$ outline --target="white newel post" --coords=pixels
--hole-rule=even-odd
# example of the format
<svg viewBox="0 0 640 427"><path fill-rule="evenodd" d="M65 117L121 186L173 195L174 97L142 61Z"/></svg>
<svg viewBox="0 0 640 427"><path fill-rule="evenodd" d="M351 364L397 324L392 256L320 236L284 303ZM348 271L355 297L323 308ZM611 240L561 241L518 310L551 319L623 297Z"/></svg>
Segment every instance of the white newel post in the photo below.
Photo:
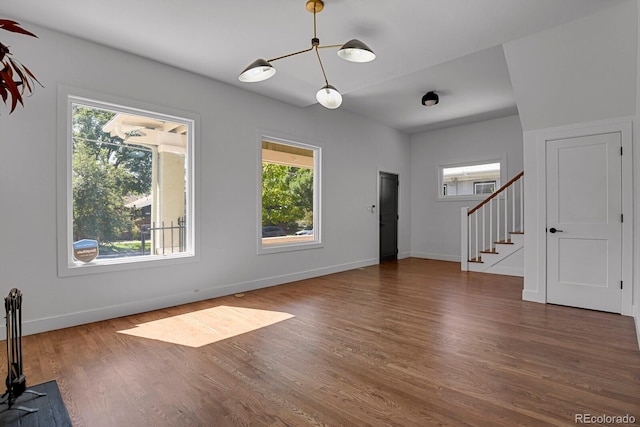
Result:
<svg viewBox="0 0 640 427"><path fill-rule="evenodd" d="M469 257L468 250L469 246L468 237L468 215L469 207L462 207L461 210L461 271L468 271L468 261Z"/></svg>

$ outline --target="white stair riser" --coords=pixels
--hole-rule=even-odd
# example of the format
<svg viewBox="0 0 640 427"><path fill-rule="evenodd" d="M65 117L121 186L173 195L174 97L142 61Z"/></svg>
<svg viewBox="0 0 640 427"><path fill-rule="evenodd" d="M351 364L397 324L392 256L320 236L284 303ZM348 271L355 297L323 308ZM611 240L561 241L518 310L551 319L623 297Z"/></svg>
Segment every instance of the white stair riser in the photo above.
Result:
<svg viewBox="0 0 640 427"><path fill-rule="evenodd" d="M523 277L524 257L523 259L524 239L524 234L511 234L511 244L503 244L497 243L494 247L497 253L482 253L481 256L483 262L479 263L473 262L469 262L468 267L469 271L482 272L497 274L505 274Z"/></svg>

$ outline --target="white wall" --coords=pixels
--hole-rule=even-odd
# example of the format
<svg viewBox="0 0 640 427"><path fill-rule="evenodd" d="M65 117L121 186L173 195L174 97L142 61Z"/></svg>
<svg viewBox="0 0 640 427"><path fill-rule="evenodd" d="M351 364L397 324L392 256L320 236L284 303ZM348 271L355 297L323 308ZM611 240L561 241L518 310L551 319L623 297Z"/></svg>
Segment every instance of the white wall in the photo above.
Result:
<svg viewBox="0 0 640 427"><path fill-rule="evenodd" d="M376 263L378 258L378 219L366 209L376 203L378 169L400 174L399 252L408 254L410 246L409 136L342 110L330 111L318 106L300 109L177 69L22 22L23 26L40 36L36 39L7 33L2 36L19 60L29 67L44 85L10 116L4 108L0 116L0 239L0 292L6 294L15 286L24 293L23 321L25 333L33 333L251 289ZM56 94L58 84L197 113L201 117L198 153L197 198L199 262L163 267L61 278L56 275L56 198L62 196L56 189ZM264 129L323 147L323 248L289 253L256 255L257 139L258 129Z"/></svg>
<svg viewBox="0 0 640 427"><path fill-rule="evenodd" d="M460 261L460 208L465 206L474 207L479 201L462 201L438 200L438 166L443 165L492 159L507 156L507 181L523 170L522 138L523 134L518 115L503 118L416 134L411 137L411 235L411 255L415 257L456 261Z"/></svg>
<svg viewBox="0 0 640 427"><path fill-rule="evenodd" d="M633 299L633 311L635 322L638 341L640 345L640 258L636 255L634 258ZM634 127L634 135L640 135L640 71L640 41L640 8L639 6L636 17L637 31L637 55L636 76L637 80L636 87L636 109ZM633 172L634 202L633 206L634 210L634 224L640 224L640 149L635 148L633 152L634 165ZM640 246L640 226L634 227L634 242ZM637 246L634 249L635 254L639 254Z"/></svg>
<svg viewBox="0 0 640 427"><path fill-rule="evenodd" d="M540 136L557 129L617 122L636 115L638 72L638 1L629 1L573 22L505 44L505 53L525 135L524 142L525 174L528 178L525 182L525 219L528 231L525 236L525 299L544 302L546 279L541 268L546 257L544 219L537 210L539 200L544 200L544 150L540 148ZM640 196L639 186L635 185L634 191L624 192L625 204ZM635 235L638 236L638 202L633 216ZM635 295L639 289L636 260L633 283ZM637 183L638 154L633 154L633 167ZM636 239L631 250L637 255L640 240ZM638 149L634 141L632 149L636 153ZM636 310L639 299L635 296Z"/></svg>
<svg viewBox="0 0 640 427"><path fill-rule="evenodd" d="M635 0L612 7L581 19L504 44L504 51L524 131L626 116L635 113L637 4Z"/></svg>

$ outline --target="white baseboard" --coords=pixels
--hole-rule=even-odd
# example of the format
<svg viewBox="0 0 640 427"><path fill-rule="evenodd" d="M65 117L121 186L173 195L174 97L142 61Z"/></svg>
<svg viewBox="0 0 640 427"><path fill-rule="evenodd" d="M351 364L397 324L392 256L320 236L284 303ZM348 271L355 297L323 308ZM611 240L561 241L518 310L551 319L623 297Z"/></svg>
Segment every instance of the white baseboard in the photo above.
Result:
<svg viewBox="0 0 640 427"><path fill-rule="evenodd" d="M425 252L411 252L411 257L426 259L440 260L445 261L458 262L462 261L459 255L458 256L446 254L435 253Z"/></svg>
<svg viewBox="0 0 640 427"><path fill-rule="evenodd" d="M524 273L523 268L509 267L497 265L491 267L484 272L486 273L504 275L515 276L520 277L524 277Z"/></svg>
<svg viewBox="0 0 640 427"><path fill-rule="evenodd" d="M23 321L22 334L28 335L85 324L174 306L219 297L302 280L378 264L378 259L368 259L359 261L277 276L258 279L250 281L223 285L199 290L164 296L72 313L27 321ZM6 331L0 329L0 339L4 340L6 336Z"/></svg>
<svg viewBox="0 0 640 427"><path fill-rule="evenodd" d="M543 303L547 303L541 297L540 293L538 292L530 291L526 289L522 291L522 300L532 302Z"/></svg>

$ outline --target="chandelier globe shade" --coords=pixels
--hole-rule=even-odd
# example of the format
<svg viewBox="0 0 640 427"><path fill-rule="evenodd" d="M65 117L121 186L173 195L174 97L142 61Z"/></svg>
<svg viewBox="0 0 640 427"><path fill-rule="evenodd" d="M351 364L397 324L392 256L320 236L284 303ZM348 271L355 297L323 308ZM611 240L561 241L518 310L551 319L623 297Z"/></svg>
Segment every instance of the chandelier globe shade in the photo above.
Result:
<svg viewBox="0 0 640 427"><path fill-rule="evenodd" d="M326 108L331 109L335 109L339 107L342 103L342 96L336 88L331 85L326 85L316 93L316 98L319 103Z"/></svg>
<svg viewBox="0 0 640 427"><path fill-rule="evenodd" d="M237 78L242 82L258 82L266 80L272 77L276 73L276 69L267 61L264 59L258 59L246 67L243 71Z"/></svg>
<svg viewBox="0 0 640 427"><path fill-rule="evenodd" d="M361 41L356 39L352 39L343 45L337 52L339 57L348 61L360 63L368 62L373 61L376 57L375 53L364 43Z"/></svg>

